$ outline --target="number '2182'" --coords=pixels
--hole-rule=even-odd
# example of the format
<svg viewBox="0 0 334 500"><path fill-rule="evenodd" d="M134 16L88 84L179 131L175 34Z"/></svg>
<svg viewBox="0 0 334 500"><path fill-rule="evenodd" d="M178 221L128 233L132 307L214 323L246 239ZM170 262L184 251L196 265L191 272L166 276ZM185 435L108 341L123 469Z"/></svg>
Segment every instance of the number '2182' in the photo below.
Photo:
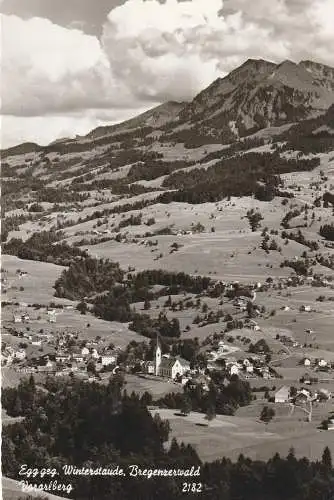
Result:
<svg viewBox="0 0 334 500"><path fill-rule="evenodd" d="M185 493L189 492L198 493L202 492L202 483L183 483L182 486L182 492Z"/></svg>

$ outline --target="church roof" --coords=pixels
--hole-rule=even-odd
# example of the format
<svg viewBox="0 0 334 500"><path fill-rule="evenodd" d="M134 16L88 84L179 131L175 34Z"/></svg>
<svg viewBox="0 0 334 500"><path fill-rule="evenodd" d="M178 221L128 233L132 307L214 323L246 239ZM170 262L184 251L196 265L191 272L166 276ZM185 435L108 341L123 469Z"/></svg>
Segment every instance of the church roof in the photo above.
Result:
<svg viewBox="0 0 334 500"><path fill-rule="evenodd" d="M161 360L160 368L169 369L171 369L174 365L176 361L177 360L173 357L174 358L167 358L163 357Z"/></svg>
<svg viewBox="0 0 334 500"><path fill-rule="evenodd" d="M185 359L179 356L178 356L174 359L176 359L180 362L183 367L190 367L190 362Z"/></svg>
<svg viewBox="0 0 334 500"><path fill-rule="evenodd" d="M178 360L182 366L188 368L190 365L188 361L180 357L172 357L168 358L162 357L160 367L166 369L171 369Z"/></svg>

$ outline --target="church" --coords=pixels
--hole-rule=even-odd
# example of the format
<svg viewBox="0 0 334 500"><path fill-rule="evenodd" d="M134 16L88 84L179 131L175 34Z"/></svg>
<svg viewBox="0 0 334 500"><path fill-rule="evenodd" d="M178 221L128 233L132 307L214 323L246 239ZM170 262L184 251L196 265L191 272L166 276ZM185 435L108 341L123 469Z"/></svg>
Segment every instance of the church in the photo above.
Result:
<svg viewBox="0 0 334 500"><path fill-rule="evenodd" d="M154 374L161 377L168 378L174 380L178 376L182 376L190 369L190 365L188 361L180 357L173 357L162 354L161 344L159 338L157 337L154 360Z"/></svg>

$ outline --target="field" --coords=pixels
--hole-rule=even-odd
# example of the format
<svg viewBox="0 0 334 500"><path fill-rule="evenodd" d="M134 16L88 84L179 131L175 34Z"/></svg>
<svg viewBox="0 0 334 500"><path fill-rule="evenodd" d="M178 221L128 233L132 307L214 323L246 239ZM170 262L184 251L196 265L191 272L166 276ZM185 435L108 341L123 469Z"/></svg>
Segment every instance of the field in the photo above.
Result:
<svg viewBox="0 0 334 500"><path fill-rule="evenodd" d="M153 398L157 398L161 397L167 393L172 392L182 392L182 388L179 385L167 380L158 380L153 377L149 377L145 378L127 374L125 377L125 381L126 383L125 388L129 395L133 391L134 391L141 395L146 391L152 394Z"/></svg>
<svg viewBox="0 0 334 500"><path fill-rule="evenodd" d="M225 456L235 460L241 453L254 459L269 459L275 450L283 456L287 455L292 446L295 450L296 456L319 459L325 446L329 446L334 453L334 432L317 430L318 422L306 423L302 412L298 412L291 418L287 418L284 413L289 414L289 408L283 410L283 415L276 418L266 426L258 420L259 413L247 416L246 413L252 413L252 409L247 407L240 412L244 416L223 416L219 415L213 420L208 423L203 414L192 412L187 416L180 416L178 410L158 409L151 409L152 414L158 412L161 417L169 420L171 427L171 437L176 437L178 441L192 444L203 461L211 461ZM256 412L261 408L256 404Z"/></svg>
<svg viewBox="0 0 334 500"><path fill-rule="evenodd" d="M235 363L241 379L248 381L256 397L249 406L237 409L235 416L219 415L208 423L203 414L194 412L182 417L176 409L151 409L170 421L172 437L193 445L202 460L211 461L225 456L235 460L241 453L255 459L269 459L276 451L285 457L293 445L297 456L319 459L326 444L334 454L334 432L319 430L319 425L334 411L333 400L314 405L312 421L306 423L304 411L296 409L292 415L290 405L278 405L264 400L265 387L269 388L271 398L283 384L300 390L305 384L299 380L306 374L319 380L307 386L312 392L323 387L334 394L334 286L333 249L319 232L321 226L332 222L333 212L332 202L325 202L324 193L333 191L333 152L317 154L321 163L314 170L283 174L279 192L271 202L260 201L254 196L205 196L202 200L215 199L220 201L199 203L206 192L196 193L194 199L185 192L190 203L157 203L156 198L165 191L164 182L180 160L186 162L180 179L196 175L195 167L203 171L221 159L204 159L209 153L229 148L221 143L189 148L178 142L164 143L156 138L144 144L138 136L128 148L108 135L100 148L87 138L77 139L78 155L61 152L9 157L7 166L9 183L8 210L5 215L10 219L8 237L27 239L35 232L62 229L63 242L85 249L91 257L109 259L119 263L125 274L124 287L133 277L130 273L151 269L159 269L209 277L224 282L227 288L216 296L206 290L198 294L182 291L167 302L169 291L162 297L129 305L131 309L156 319L162 311L169 321L177 318L180 328L180 338L169 339L176 351L187 355L196 368L204 368L188 375L201 385L206 376L205 365L223 370L222 363L216 365L207 353L216 349L218 341L214 334L218 334L228 348L221 356L227 361L224 384L228 381ZM183 386L165 378L133 375L147 353L132 341L149 343L149 338L129 330L129 323L108 322L77 310L78 302L54 297L54 284L65 268L49 263L54 258L47 253L42 256L46 262L24 260L8 255L2 256L2 342L17 354L18 349L25 349L26 357L21 366L33 364L45 354L49 355L48 365L56 374L87 371L89 356L82 361L75 350L82 350L86 340L93 340L98 352L100 370L107 346L125 373L125 388L128 394L149 392L155 400L170 392L183 392ZM255 308L243 307L234 303L234 292L246 293L235 282L256 288ZM253 153L274 152L277 134L284 130L273 128L258 134L274 141L252 148ZM14 369L16 359L11 367L2 367L2 384L3 388L16 386L23 375ZM27 173L27 181L34 187L32 180L42 182L43 200L35 213L39 192L31 188L24 189L22 172ZM10 500L19 498L17 483L4 479L4 496ZM267 426L259 420L263 406L272 404L277 414ZM127 178L133 166L141 163L144 179ZM27 312L31 318L25 323L14 323L14 314ZM312 262L298 277L294 270L309 257ZM56 307L56 323L48 322L47 306ZM244 357L253 364L254 373L250 375L242 364ZM263 339L268 350L258 353L255 344ZM147 332L155 337L158 327L147 322ZM107 384L112 373L101 370L102 383ZM41 370L36 376L37 383L41 385L46 374ZM327 361L326 371L320 371L318 363L321 359ZM259 214L259 224L252 227L252 215ZM297 151L282 152L287 159L296 156ZM32 338L36 335L44 335L41 346ZM323 281L313 286L313 279L318 273ZM237 156L247 155L250 151L237 149ZM312 367L304 366L304 358L311 358ZM158 153L159 162L151 161L152 153ZM296 212L287 225L285 216ZM16 222L15 215L22 215L24 222ZM108 282L102 294L114 286ZM110 343L124 351L114 352ZM63 349L69 360L62 362ZM253 330L247 321L254 318ZM140 290L139 299L144 300L145 294ZM309 312L301 311L302 306L308 306ZM290 337L292 341L281 340L282 336ZM33 163L30 176L27 165ZM4 423L12 421L5 414ZM88 272L84 279L92 279Z"/></svg>
<svg viewBox="0 0 334 500"><path fill-rule="evenodd" d="M2 300L32 303L32 298L34 303L47 304L52 301L56 303L61 301L53 296L54 292L53 287L54 283L61 273L64 268L60 266L46 263L20 259L14 256L2 255L1 263L2 267L6 272L2 275L8 279L7 292L2 291ZM16 274L18 270L26 272L27 276L20 278ZM62 300L61 303L67 302Z"/></svg>

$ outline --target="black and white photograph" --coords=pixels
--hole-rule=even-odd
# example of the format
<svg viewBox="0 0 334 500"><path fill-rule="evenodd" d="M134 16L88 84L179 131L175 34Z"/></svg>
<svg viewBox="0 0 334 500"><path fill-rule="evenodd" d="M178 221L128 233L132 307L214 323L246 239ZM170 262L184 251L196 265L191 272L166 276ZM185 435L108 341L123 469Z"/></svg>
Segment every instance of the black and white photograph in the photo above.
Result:
<svg viewBox="0 0 334 500"><path fill-rule="evenodd" d="M9 500L334 500L334 0L0 0L1 32L0 87L1 109L1 499Z"/></svg>

